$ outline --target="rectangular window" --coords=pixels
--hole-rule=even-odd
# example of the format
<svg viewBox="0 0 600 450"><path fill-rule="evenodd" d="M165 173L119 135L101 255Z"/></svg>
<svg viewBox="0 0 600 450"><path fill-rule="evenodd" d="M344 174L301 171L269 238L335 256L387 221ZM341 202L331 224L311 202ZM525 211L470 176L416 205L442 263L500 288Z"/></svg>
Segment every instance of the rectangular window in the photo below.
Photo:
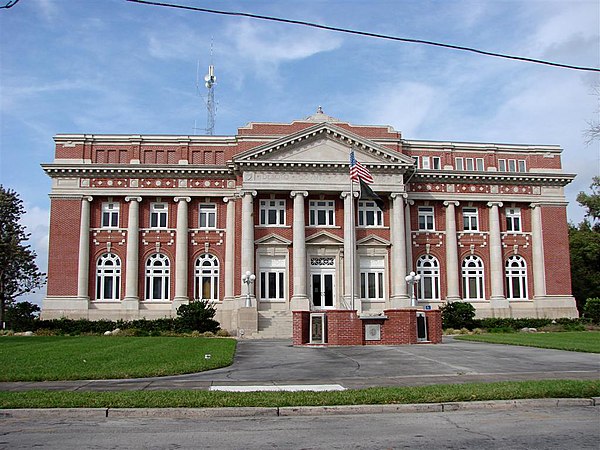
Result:
<svg viewBox="0 0 600 450"><path fill-rule="evenodd" d="M441 170L441 158L439 157L433 157L431 158L432 162L432 169L437 170Z"/></svg>
<svg viewBox="0 0 600 450"><path fill-rule="evenodd" d="M504 159L498 159L498 171L502 172L506 172L506 160Z"/></svg>
<svg viewBox="0 0 600 450"><path fill-rule="evenodd" d="M430 231L435 229L434 224L434 207L418 207L418 230Z"/></svg>
<svg viewBox="0 0 600 450"><path fill-rule="evenodd" d="M466 166L466 170L469 171L474 171L474 159L472 158L465 158Z"/></svg>
<svg viewBox="0 0 600 450"><path fill-rule="evenodd" d="M484 171L484 159L482 158L476 158L476 170L479 171Z"/></svg>
<svg viewBox="0 0 600 450"><path fill-rule="evenodd" d="M168 218L168 208L166 203L152 203L150 210L150 228L156 228L160 229L163 228L167 228Z"/></svg>
<svg viewBox="0 0 600 450"><path fill-rule="evenodd" d="M461 157L456 157L455 160L455 169L460 171L464 170L464 159Z"/></svg>
<svg viewBox="0 0 600 450"><path fill-rule="evenodd" d="M371 201L358 201L358 225L361 227L383 227L383 214L375 202Z"/></svg>
<svg viewBox="0 0 600 450"><path fill-rule="evenodd" d="M524 160L518 160L518 172L526 172L526 161Z"/></svg>
<svg viewBox="0 0 600 450"><path fill-rule="evenodd" d="M385 262L383 258L371 257L360 257L360 295L361 299L370 300L384 300L384 268Z"/></svg>
<svg viewBox="0 0 600 450"><path fill-rule="evenodd" d="M285 219L286 201L282 200L268 199L270 200L260 200L259 207L260 225L269 226L282 226L286 223Z"/></svg>
<svg viewBox="0 0 600 450"><path fill-rule="evenodd" d="M430 169L430 158L427 156L423 156L421 159L422 166L420 167L423 169Z"/></svg>
<svg viewBox="0 0 600 450"><path fill-rule="evenodd" d="M335 222L334 218L335 214L335 201L329 200L311 200L309 203L309 224L312 226L334 226Z"/></svg>
<svg viewBox="0 0 600 450"><path fill-rule="evenodd" d="M508 160L508 171L511 172L516 172L516 160L512 159L510 160Z"/></svg>
<svg viewBox="0 0 600 450"><path fill-rule="evenodd" d="M260 301L281 301L286 299L285 290L286 292L285 285L286 261L284 257L272 257L262 256L260 259L259 279L258 280L259 283Z"/></svg>
<svg viewBox="0 0 600 450"><path fill-rule="evenodd" d="M102 203L102 211L101 228L119 228L119 211L120 207L119 203L108 202L110 203Z"/></svg>
<svg viewBox="0 0 600 450"><path fill-rule="evenodd" d="M506 208L506 224L508 232L522 232L521 217L521 210L518 208Z"/></svg>
<svg viewBox="0 0 600 450"><path fill-rule="evenodd" d="M415 165L418 169L419 168L421 167L420 162L420 157L418 156L413 156L411 157L415 159Z"/></svg>
<svg viewBox="0 0 600 450"><path fill-rule="evenodd" d="M217 223L216 217L217 213L217 205L213 203L202 203L199 207L199 229L216 229Z"/></svg>
<svg viewBox="0 0 600 450"><path fill-rule="evenodd" d="M478 231L478 209L473 207L466 207L462 209L463 213L463 229L466 231Z"/></svg>

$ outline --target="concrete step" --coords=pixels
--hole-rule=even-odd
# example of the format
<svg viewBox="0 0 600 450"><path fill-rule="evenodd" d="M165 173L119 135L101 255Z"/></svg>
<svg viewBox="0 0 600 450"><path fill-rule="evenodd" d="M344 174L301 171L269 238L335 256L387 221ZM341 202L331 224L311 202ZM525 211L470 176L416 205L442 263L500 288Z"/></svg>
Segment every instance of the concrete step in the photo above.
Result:
<svg viewBox="0 0 600 450"><path fill-rule="evenodd" d="M293 320L291 311L259 311L258 315L259 323L259 332L257 337L266 338L290 338L292 335Z"/></svg>

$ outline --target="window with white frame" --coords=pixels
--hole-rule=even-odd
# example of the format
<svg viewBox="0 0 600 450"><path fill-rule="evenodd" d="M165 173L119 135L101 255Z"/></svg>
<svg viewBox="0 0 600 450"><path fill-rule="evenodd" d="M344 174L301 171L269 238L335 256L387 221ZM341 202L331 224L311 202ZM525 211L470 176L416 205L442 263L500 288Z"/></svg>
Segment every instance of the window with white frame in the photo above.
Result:
<svg viewBox="0 0 600 450"><path fill-rule="evenodd" d="M121 262L119 257L111 253L107 253L100 256L97 262L96 271L96 300L101 301L115 301L120 299Z"/></svg>
<svg viewBox="0 0 600 450"><path fill-rule="evenodd" d="M504 159L498 159L498 171L502 172L506 172L506 168L507 168L506 164L506 160Z"/></svg>
<svg viewBox="0 0 600 450"><path fill-rule="evenodd" d="M102 203L102 209L101 228L119 228L119 213L120 207L119 203L111 202Z"/></svg>
<svg viewBox="0 0 600 450"><path fill-rule="evenodd" d="M474 158L465 158L465 167L467 171L473 171L475 170L474 165Z"/></svg>
<svg viewBox="0 0 600 450"><path fill-rule="evenodd" d="M150 228L167 228L168 220L168 205L165 203L151 203L150 208Z"/></svg>
<svg viewBox="0 0 600 450"><path fill-rule="evenodd" d="M439 157L435 157L435 156L431 158L431 168L435 170L441 170L441 158Z"/></svg>
<svg viewBox="0 0 600 450"><path fill-rule="evenodd" d="M383 213L374 201L358 201L358 225L361 227L383 227Z"/></svg>
<svg viewBox="0 0 600 450"><path fill-rule="evenodd" d="M287 270L286 267L286 258L283 256L260 256L259 263L259 289L261 301L284 301L286 298L286 282L285 284Z"/></svg>
<svg viewBox="0 0 600 450"><path fill-rule="evenodd" d="M199 206L199 229L216 229L217 225L217 205L214 203L201 203Z"/></svg>
<svg viewBox="0 0 600 450"><path fill-rule="evenodd" d="M464 158L460 157L456 157L455 160L455 169L460 171L464 170Z"/></svg>
<svg viewBox="0 0 600 450"><path fill-rule="evenodd" d="M418 208L418 229L421 231L431 231L435 229L434 211L434 207L428 206L423 206Z"/></svg>
<svg viewBox="0 0 600 450"><path fill-rule="evenodd" d="M335 226L335 201L331 200L311 200L309 203L309 224L312 226Z"/></svg>
<svg viewBox="0 0 600 450"><path fill-rule="evenodd" d="M428 301L431 300L440 300L440 272L439 261L433 255L423 255L417 260L416 267L416 272L421 276L417 286L418 292L417 296L418 300Z"/></svg>
<svg viewBox="0 0 600 450"><path fill-rule="evenodd" d="M421 159L421 168L424 169L430 169L430 158L427 156L422 156Z"/></svg>
<svg viewBox="0 0 600 450"><path fill-rule="evenodd" d="M169 259L165 254L155 253L148 258L146 262L145 285L145 301L169 301L170 271L170 263Z"/></svg>
<svg viewBox="0 0 600 450"><path fill-rule="evenodd" d="M484 159L482 158L476 158L475 163L476 161L476 170L479 171L483 171L485 170L484 165Z"/></svg>
<svg viewBox="0 0 600 450"><path fill-rule="evenodd" d="M194 298L197 300L203 299L201 300L219 301L219 261L213 254L202 254L196 259L195 266L195 277Z"/></svg>
<svg viewBox="0 0 600 450"><path fill-rule="evenodd" d="M478 209L474 207L465 207L462 209L463 217L463 231L479 231L478 220Z"/></svg>
<svg viewBox="0 0 600 450"><path fill-rule="evenodd" d="M521 232L522 230L521 212L520 208L506 208L506 228L508 232Z"/></svg>
<svg viewBox="0 0 600 450"><path fill-rule="evenodd" d="M478 256L470 255L463 260L462 267L462 276L463 298L466 300L484 300L484 268L482 260Z"/></svg>
<svg viewBox="0 0 600 450"><path fill-rule="evenodd" d="M384 273L385 261L383 257L368 257L360 257L360 295L361 299L375 301L380 300L384 300L385 291L384 290Z"/></svg>
<svg viewBox="0 0 600 450"><path fill-rule="evenodd" d="M260 225L269 226L282 226L286 224L285 216L286 208L286 201L281 199L266 199L264 200L260 200L259 207Z"/></svg>
<svg viewBox="0 0 600 450"><path fill-rule="evenodd" d="M506 297L510 300L522 300L527 299L527 267L524 258L518 255L513 255L508 258L505 266L506 288Z"/></svg>
<svg viewBox="0 0 600 450"><path fill-rule="evenodd" d="M511 172L515 172L517 171L516 167L516 160L512 159L511 159L509 160L508 161L508 171Z"/></svg>
<svg viewBox="0 0 600 450"><path fill-rule="evenodd" d="M517 163L517 168L518 172L526 172L526 161L524 160L518 160Z"/></svg>

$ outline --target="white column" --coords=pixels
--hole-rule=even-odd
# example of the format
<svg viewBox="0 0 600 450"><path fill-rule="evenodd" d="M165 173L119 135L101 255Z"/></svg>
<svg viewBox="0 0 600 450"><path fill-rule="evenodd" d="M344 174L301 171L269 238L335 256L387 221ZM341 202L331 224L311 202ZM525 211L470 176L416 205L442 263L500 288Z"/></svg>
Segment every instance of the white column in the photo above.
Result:
<svg viewBox="0 0 600 450"><path fill-rule="evenodd" d="M412 244L411 221L411 217L410 206L414 204L414 201L406 199L405 208L405 222L406 258L406 262L407 272L413 271L413 261Z"/></svg>
<svg viewBox="0 0 600 450"><path fill-rule="evenodd" d="M456 227L456 213L455 208L460 203L457 201L445 201L443 204L446 208L445 230L446 236L446 272L447 292L446 301L451 302L460 300L459 289L459 275L458 252L458 247Z"/></svg>
<svg viewBox="0 0 600 450"><path fill-rule="evenodd" d="M404 201L408 194L402 193L392 193L390 196L392 200L391 223L391 261L391 284L392 292L389 306L393 309L401 308L410 306L410 299L407 292L407 285L405 281L405 277L407 273L407 254L405 224Z"/></svg>
<svg viewBox="0 0 600 450"><path fill-rule="evenodd" d="M129 203L127 235L126 258L126 266L125 295L122 305L125 309L139 309L139 296L138 292L139 280L139 204L143 199L140 197L125 197L125 201Z"/></svg>
<svg viewBox="0 0 600 450"><path fill-rule="evenodd" d="M308 195L308 191L293 191L289 194L293 199L293 295L290 304L290 309L295 310L310 310L310 305L307 293L306 254L305 231L305 199Z"/></svg>
<svg viewBox="0 0 600 450"><path fill-rule="evenodd" d="M357 262L356 249L354 212L353 199L349 192L342 192L341 196L344 200L344 296L343 294L345 304L348 309L355 309L359 315L361 312L361 307L357 287L356 267L358 266ZM354 287L352 284L354 281Z"/></svg>
<svg viewBox="0 0 600 450"><path fill-rule="evenodd" d="M224 299L229 300L234 298L234 272L235 250L235 197L227 197L223 199L227 204L226 221L225 234L226 238L225 249L225 265L224 272L225 292Z"/></svg>
<svg viewBox="0 0 600 450"><path fill-rule="evenodd" d="M247 191L242 193L242 212L241 235L241 274L248 272L255 273L255 268L254 232L254 204L253 199L256 194L256 191ZM254 298L254 288L255 282L250 285L250 296ZM243 289L247 289L245 285Z"/></svg>
<svg viewBox="0 0 600 450"><path fill-rule="evenodd" d="M89 266L90 264L89 255L90 210L90 204L93 199L91 196L86 196L82 198L81 206L80 229L79 243L78 274L77 295L78 299L86 301L89 300Z"/></svg>
<svg viewBox="0 0 600 450"><path fill-rule="evenodd" d="M509 308L504 293L504 287L505 273L502 254L499 208L504 205L500 202L490 202L486 205L490 207L489 218L490 227L489 236L490 266L490 271L491 293L490 299L492 308Z"/></svg>
<svg viewBox="0 0 600 450"><path fill-rule="evenodd" d="M175 259L176 263L175 272L175 296L173 302L173 309L175 310L182 304L189 303L188 290L188 243L189 239L188 234L188 203L192 199L189 197L175 197L174 200L177 204L176 244L176 252Z"/></svg>
<svg viewBox="0 0 600 450"><path fill-rule="evenodd" d="M546 290L544 269L545 265L544 258L544 250L543 246L542 229L541 205L537 204L531 204L532 210L532 262L534 298L545 297L546 295Z"/></svg>

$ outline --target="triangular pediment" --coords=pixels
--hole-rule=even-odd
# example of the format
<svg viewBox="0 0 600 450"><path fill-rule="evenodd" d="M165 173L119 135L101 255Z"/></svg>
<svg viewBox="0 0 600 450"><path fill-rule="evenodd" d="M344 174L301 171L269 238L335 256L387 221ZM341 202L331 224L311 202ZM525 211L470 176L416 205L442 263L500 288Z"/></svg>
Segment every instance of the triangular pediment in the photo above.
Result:
<svg viewBox="0 0 600 450"><path fill-rule="evenodd" d="M370 140L330 123L321 123L239 154L233 159L234 163L266 166L279 165L302 166L308 164L349 165L350 150L354 150L356 159L363 164L367 165L388 166L411 166L415 163L412 158L384 147Z"/></svg>
<svg viewBox="0 0 600 450"><path fill-rule="evenodd" d="M255 244L259 245L282 246L287 246L291 245L292 241L284 238L283 237L273 233L256 240Z"/></svg>
<svg viewBox="0 0 600 450"><path fill-rule="evenodd" d="M366 246L390 246L391 242L385 239L375 235L369 235L357 241L357 245Z"/></svg>
<svg viewBox="0 0 600 450"><path fill-rule="evenodd" d="M322 231L314 234L310 236L306 237L305 241L307 245L343 245L344 242L343 239L333 234L326 231Z"/></svg>

